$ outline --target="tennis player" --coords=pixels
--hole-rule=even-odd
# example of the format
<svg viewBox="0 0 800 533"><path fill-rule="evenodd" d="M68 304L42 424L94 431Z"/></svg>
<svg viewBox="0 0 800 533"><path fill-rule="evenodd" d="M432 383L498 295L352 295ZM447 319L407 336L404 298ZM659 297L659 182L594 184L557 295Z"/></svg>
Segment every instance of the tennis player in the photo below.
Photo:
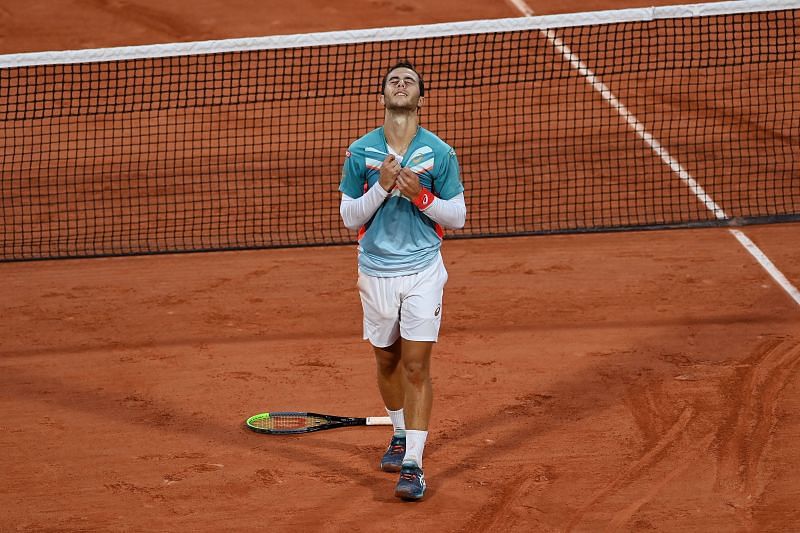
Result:
<svg viewBox="0 0 800 533"><path fill-rule="evenodd" d="M340 189L342 196L340 210L345 226L358 232L358 286L363 309L363 335L372 345L376 358L378 387L394 427L394 434L381 462L381 470L401 473L394 494L404 500L418 500L424 497L426 484L422 468L432 402L430 363L433 344L437 341L442 317L442 294L448 277L440 251L444 228L459 229L465 224L466 210L457 157L453 149L433 133L420 126L419 113L424 101L424 81L410 62L400 62L390 68L382 80L379 100L385 111L384 124L352 143L346 153Z"/></svg>

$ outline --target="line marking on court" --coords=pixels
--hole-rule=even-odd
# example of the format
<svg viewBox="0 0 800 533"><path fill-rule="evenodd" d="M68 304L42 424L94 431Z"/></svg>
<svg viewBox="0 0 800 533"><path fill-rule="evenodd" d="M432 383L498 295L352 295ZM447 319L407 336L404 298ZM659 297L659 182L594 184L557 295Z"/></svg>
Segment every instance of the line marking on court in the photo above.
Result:
<svg viewBox="0 0 800 533"><path fill-rule="evenodd" d="M762 266L789 295L800 306L800 292L777 268L772 262L745 234L738 230L734 229L729 229L734 236Z"/></svg>
<svg viewBox="0 0 800 533"><path fill-rule="evenodd" d="M730 218L724 211L680 163L661 144L612 92L576 54L557 36L553 29L539 31L548 41L586 80L612 108L616 110L629 126L679 178L719 221ZM729 231L745 249L765 270L774 280L800 306L800 292L758 247L741 231L729 228ZM523 16L531 17L536 14L524 0L508 0Z"/></svg>
<svg viewBox="0 0 800 533"><path fill-rule="evenodd" d="M509 0L517 9L524 16L530 17L535 16L534 11L522 0Z"/></svg>

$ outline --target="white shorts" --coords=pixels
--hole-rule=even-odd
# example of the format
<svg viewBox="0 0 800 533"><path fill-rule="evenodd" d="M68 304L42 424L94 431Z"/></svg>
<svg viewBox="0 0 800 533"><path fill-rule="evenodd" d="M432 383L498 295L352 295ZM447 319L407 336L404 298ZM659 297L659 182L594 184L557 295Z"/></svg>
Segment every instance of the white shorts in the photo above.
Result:
<svg viewBox="0 0 800 533"><path fill-rule="evenodd" d="M412 275L392 277L375 277L359 272L358 284L363 310L363 338L370 341L374 347L390 347L399 337L415 341L437 341L442 317L442 298L444 286L449 278L440 254L424 271Z"/></svg>

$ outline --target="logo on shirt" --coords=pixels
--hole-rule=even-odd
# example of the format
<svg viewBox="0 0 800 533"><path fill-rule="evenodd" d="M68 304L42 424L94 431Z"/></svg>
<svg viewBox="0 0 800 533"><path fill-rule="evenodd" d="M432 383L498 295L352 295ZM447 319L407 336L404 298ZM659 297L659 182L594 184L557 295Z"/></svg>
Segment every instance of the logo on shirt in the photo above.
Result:
<svg viewBox="0 0 800 533"><path fill-rule="evenodd" d="M441 305L438 305L434 313L434 316L437 317L439 316L441 309Z"/></svg>

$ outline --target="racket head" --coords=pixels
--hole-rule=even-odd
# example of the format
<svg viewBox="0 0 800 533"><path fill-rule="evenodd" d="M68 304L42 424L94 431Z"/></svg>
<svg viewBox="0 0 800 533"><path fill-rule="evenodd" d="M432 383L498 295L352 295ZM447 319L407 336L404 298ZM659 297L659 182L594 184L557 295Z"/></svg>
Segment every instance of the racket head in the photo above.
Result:
<svg viewBox="0 0 800 533"><path fill-rule="evenodd" d="M304 412L267 412L251 416L246 421L246 427L254 432L269 434L300 434L352 424L347 422L354 419L347 419L314 413Z"/></svg>

